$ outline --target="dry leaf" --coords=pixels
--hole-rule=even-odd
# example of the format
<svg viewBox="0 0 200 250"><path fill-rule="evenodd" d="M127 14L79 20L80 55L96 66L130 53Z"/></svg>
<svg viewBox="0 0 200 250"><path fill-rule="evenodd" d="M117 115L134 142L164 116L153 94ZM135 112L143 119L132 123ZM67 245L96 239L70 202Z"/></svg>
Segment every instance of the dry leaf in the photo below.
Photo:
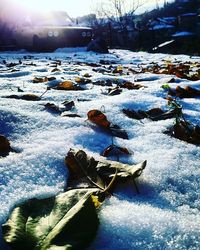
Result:
<svg viewBox="0 0 200 250"><path fill-rule="evenodd" d="M36 101L40 100L40 97L34 94L25 94L23 95L14 95L6 96L5 98L19 99L23 100L32 101Z"/></svg>
<svg viewBox="0 0 200 250"><path fill-rule="evenodd" d="M131 82L125 82L120 86L123 88L130 89L128 90L136 89L137 90L144 87L144 86L139 84L135 84Z"/></svg>
<svg viewBox="0 0 200 250"><path fill-rule="evenodd" d="M4 156L8 155L11 150L10 144L9 140L5 137L6 136L0 135L0 156Z"/></svg>
<svg viewBox="0 0 200 250"><path fill-rule="evenodd" d="M55 87L56 89L61 90L84 90L79 86L75 85L72 81L68 80L63 82L59 84L57 84L59 85Z"/></svg>
<svg viewBox="0 0 200 250"><path fill-rule="evenodd" d="M87 114L89 120L94 123L104 128L108 128L110 127L110 123L107 119L106 115L104 115L101 111L97 110L93 109L95 110L90 110Z"/></svg>
<svg viewBox="0 0 200 250"><path fill-rule="evenodd" d="M113 156L113 154L116 155L123 154L130 155L130 153L127 148L123 147L121 147L117 146L113 144L105 148L102 154L102 156L107 157L112 154Z"/></svg>
<svg viewBox="0 0 200 250"><path fill-rule="evenodd" d="M121 129L118 125L114 125L110 123L107 119L107 118L101 111L97 110L90 110L87 115L88 115L88 119L93 123L99 126L104 129L113 136L119 137L124 139L128 139L128 135L125 130Z"/></svg>
<svg viewBox="0 0 200 250"><path fill-rule="evenodd" d="M82 77L76 77L75 80L77 83L82 84L87 84L92 82L90 79Z"/></svg>
<svg viewBox="0 0 200 250"><path fill-rule="evenodd" d="M33 83L41 83L48 82L49 81L47 77L36 77L33 79Z"/></svg>

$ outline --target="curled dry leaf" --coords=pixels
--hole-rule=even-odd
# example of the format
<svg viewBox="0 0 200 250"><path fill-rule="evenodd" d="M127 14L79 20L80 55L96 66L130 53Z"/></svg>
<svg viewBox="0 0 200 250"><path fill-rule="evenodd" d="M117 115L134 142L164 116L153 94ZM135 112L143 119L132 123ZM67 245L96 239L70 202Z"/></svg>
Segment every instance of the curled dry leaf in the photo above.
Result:
<svg viewBox="0 0 200 250"><path fill-rule="evenodd" d="M113 88L108 88L106 92L101 92L104 94L111 96L118 95L122 93L122 88L121 90L118 86Z"/></svg>
<svg viewBox="0 0 200 250"><path fill-rule="evenodd" d="M175 83L176 81L176 79L175 78L171 78L167 83Z"/></svg>
<svg viewBox="0 0 200 250"><path fill-rule="evenodd" d="M64 111L68 111L75 107L75 105L74 101L69 101L71 102L65 101L61 104L64 106Z"/></svg>
<svg viewBox="0 0 200 250"><path fill-rule="evenodd" d="M53 103L47 103L44 105L46 110L50 112L61 114L61 112L59 108L59 106L58 106Z"/></svg>
<svg viewBox="0 0 200 250"><path fill-rule="evenodd" d="M141 88L142 88L146 87L144 85L136 84L135 84L131 82L125 82L120 86L123 88L130 89L128 90L133 90L133 89L137 90Z"/></svg>
<svg viewBox="0 0 200 250"><path fill-rule="evenodd" d="M113 156L113 154L116 155L124 154L126 155L130 155L130 153L127 148L123 147L121 147L117 146L113 144L105 148L102 154L102 156L107 157L112 154Z"/></svg>
<svg viewBox="0 0 200 250"><path fill-rule="evenodd" d="M99 160L95 160L94 158L89 156L82 150L78 150L70 149L65 159L65 162L73 179L77 179L81 181L85 175L92 185L92 187L95 182L96 187L100 187L101 190L106 189L106 186L110 188L114 188L108 185L112 180L112 185L116 184L121 180L128 178L134 179L140 176L143 170L146 166L146 161L143 162L136 165L131 165L119 163L120 162L106 160L103 158ZM115 178L114 180L113 182L113 178Z"/></svg>
<svg viewBox="0 0 200 250"><path fill-rule="evenodd" d="M191 62L179 63L174 63L168 62L163 65L159 65L154 63L153 64L152 66L147 66L146 68L142 68L141 72L139 73L145 73L147 72L157 74L163 74L174 75L179 78L186 79L191 81L195 81L200 80L199 68L199 64L196 64L196 65Z"/></svg>
<svg viewBox="0 0 200 250"><path fill-rule="evenodd" d="M122 112L128 117L134 119L140 120L144 118L145 118L145 117L137 112L137 111L129 109L122 109Z"/></svg>
<svg viewBox="0 0 200 250"><path fill-rule="evenodd" d="M89 120L93 123L94 123L99 126L105 128L109 128L111 123L108 121L106 115L104 115L101 111L97 110L93 109L95 110L90 110L87 114Z"/></svg>
<svg viewBox="0 0 200 250"><path fill-rule="evenodd" d="M117 87L115 88L111 90L110 90L108 95L111 96L118 95L122 93L122 89L121 89Z"/></svg>
<svg viewBox="0 0 200 250"><path fill-rule="evenodd" d="M58 106L53 103L47 103L44 105L47 111L60 114L63 112L71 110L74 106L75 107L74 101L69 101L71 102L64 102L62 103L63 107Z"/></svg>
<svg viewBox="0 0 200 250"><path fill-rule="evenodd" d="M148 118L154 121L163 120L173 118L180 114L181 112L181 108L176 108L166 111L161 110L163 109L158 108L154 108L147 111L139 110L138 111L127 109L123 109L122 112L127 116L130 118L140 120L146 118Z"/></svg>
<svg viewBox="0 0 200 250"><path fill-rule="evenodd" d="M164 112L162 109L158 108L154 108L152 109L151 109L147 111L146 112L148 116L153 117L159 116L165 113Z"/></svg>
<svg viewBox="0 0 200 250"><path fill-rule="evenodd" d="M93 82L91 80L85 77L77 77L75 78L75 82L77 82L79 84L87 84Z"/></svg>
<svg viewBox="0 0 200 250"><path fill-rule="evenodd" d="M93 123L104 129L105 129L105 131L111 134L111 135L125 139L128 139L128 135L125 130L122 129L117 125L110 124L112 123L108 121L106 115L104 115L101 111L97 110L90 110L87 114L89 120Z"/></svg>
<svg viewBox="0 0 200 250"><path fill-rule="evenodd" d="M40 97L34 94L24 94L26 95L22 95L20 99L26 100L29 101L33 101L40 100Z"/></svg>
<svg viewBox="0 0 200 250"><path fill-rule="evenodd" d="M113 82L109 79L105 79L107 80L98 80L92 83L95 85L106 86L113 86Z"/></svg>
<svg viewBox="0 0 200 250"><path fill-rule="evenodd" d="M69 170L70 174L70 179L73 183L73 180L77 180L87 182L89 182L90 187L97 187L101 190L103 190L107 187L105 183L98 174L96 168L95 169L96 163L96 162L93 157L88 157L86 153L82 150L76 151L72 149L71 148L67 155L65 159L65 162Z"/></svg>
<svg viewBox="0 0 200 250"><path fill-rule="evenodd" d="M9 63L6 63L6 66L9 68L14 67L18 65L22 64L22 62L20 60L19 63L11 63L13 62Z"/></svg>
<svg viewBox="0 0 200 250"><path fill-rule="evenodd" d="M112 136L114 136L124 139L128 139L128 135L126 131L122 129L117 125L111 125L109 129L109 133L110 132Z"/></svg>
<svg viewBox="0 0 200 250"><path fill-rule="evenodd" d="M65 81L61 83L58 84L55 88L55 89L62 90L84 90L79 86L74 84L72 81L68 80L66 81Z"/></svg>
<svg viewBox="0 0 200 250"><path fill-rule="evenodd" d="M61 70L57 68L55 68L51 70L52 74L54 72L60 72Z"/></svg>
<svg viewBox="0 0 200 250"><path fill-rule="evenodd" d="M177 122L176 123L169 131L165 132L169 135L186 142L197 145L200 145L200 128L198 125L194 125L189 123L184 120L181 120Z"/></svg>
<svg viewBox="0 0 200 250"><path fill-rule="evenodd" d="M47 77L48 81L52 81L56 80L56 77L50 76L52 77Z"/></svg>
<svg viewBox="0 0 200 250"><path fill-rule="evenodd" d="M49 81L47 77L36 77L33 79L33 83L41 83L48 82Z"/></svg>
<svg viewBox="0 0 200 250"><path fill-rule="evenodd" d="M182 99L183 98L191 98L200 97L200 90L195 88L189 87L191 86L185 86L187 87L183 88L179 86L178 85L175 89L171 89L171 87L168 91L168 95L175 96L176 96Z"/></svg>

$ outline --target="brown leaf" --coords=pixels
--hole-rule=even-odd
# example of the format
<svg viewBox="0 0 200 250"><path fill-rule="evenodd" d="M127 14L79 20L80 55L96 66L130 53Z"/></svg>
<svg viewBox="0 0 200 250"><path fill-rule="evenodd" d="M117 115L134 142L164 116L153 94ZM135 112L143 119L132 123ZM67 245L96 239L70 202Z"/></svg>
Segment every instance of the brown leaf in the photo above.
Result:
<svg viewBox="0 0 200 250"><path fill-rule="evenodd" d="M36 77L33 79L33 83L41 83L48 82L49 81L47 77Z"/></svg>
<svg viewBox="0 0 200 250"><path fill-rule="evenodd" d="M90 79L82 77L76 77L75 80L77 83L82 84L87 84L92 82Z"/></svg>
<svg viewBox="0 0 200 250"><path fill-rule="evenodd" d="M186 85L185 90L189 96L195 97L199 97L200 95L200 90L198 89L193 88L189 86L187 86Z"/></svg>
<svg viewBox="0 0 200 250"><path fill-rule="evenodd" d="M26 95L22 95L20 99L26 100L29 101L33 101L40 100L40 97L34 94L24 94Z"/></svg>
<svg viewBox="0 0 200 250"><path fill-rule="evenodd" d="M104 115L101 111L97 110L93 109L95 110L90 110L87 114L89 120L94 123L104 128L108 128L110 127L110 123L107 119L106 115Z"/></svg>
<svg viewBox="0 0 200 250"><path fill-rule="evenodd" d="M150 116L158 116L163 114L165 112L159 108L154 108L152 109L151 109L145 112Z"/></svg>
<svg viewBox="0 0 200 250"><path fill-rule="evenodd" d="M61 104L63 104L65 108L64 107L64 111L68 111L75 107L75 105L74 101L69 101L71 102L65 101Z"/></svg>
<svg viewBox="0 0 200 250"><path fill-rule="evenodd" d="M133 89L137 90L144 87L144 86L139 84L135 84L131 82L126 82L122 84L121 87L124 88L131 90Z"/></svg>
<svg viewBox="0 0 200 250"><path fill-rule="evenodd" d="M9 140L5 137L6 136L0 135L0 156L4 156L8 155L11 150L10 144Z"/></svg>
<svg viewBox="0 0 200 250"><path fill-rule="evenodd" d="M54 72L60 72L61 70L57 68L55 68L51 70L52 74Z"/></svg>
<svg viewBox="0 0 200 250"><path fill-rule="evenodd" d="M127 116L130 118L140 120L144 118L145 117L141 114L140 114L137 112L133 110L127 109L123 109L122 112Z"/></svg>
<svg viewBox="0 0 200 250"><path fill-rule="evenodd" d="M108 92L104 93L110 96L118 95L122 93L122 88L121 90L118 86L114 88L108 88L107 90Z"/></svg>
<svg viewBox="0 0 200 250"><path fill-rule="evenodd" d="M67 166L69 170L70 174L70 180L77 180L81 181L82 178L87 179L90 183L90 185L98 187L102 190L104 190L106 186L105 185L104 181L100 178L97 172L96 167L97 162L95 161L93 157L87 157L87 154L82 150L76 151L72 149L70 149L65 159L65 163Z"/></svg>
<svg viewBox="0 0 200 250"><path fill-rule="evenodd" d="M123 147L121 147L117 146L113 144L105 148L102 154L102 156L107 157L111 154L118 155L123 154L130 155L130 153L127 148Z"/></svg>
<svg viewBox="0 0 200 250"><path fill-rule="evenodd" d="M63 82L59 84L57 84L59 85L55 87L56 89L61 90L84 90L79 86L75 85L72 81L68 80Z"/></svg>
<svg viewBox="0 0 200 250"><path fill-rule="evenodd" d="M180 140L197 145L200 145L200 127L197 125L190 124L184 120L182 120L178 122L168 131L166 133Z"/></svg>
<svg viewBox="0 0 200 250"><path fill-rule="evenodd" d="M69 118L82 117L80 115L71 113L72 114L65 114L61 116L63 117L69 117Z"/></svg>
<svg viewBox="0 0 200 250"><path fill-rule="evenodd" d="M124 114L128 116L130 118L140 120L146 118L148 118L154 121L169 119L175 117L181 112L181 108L176 108L172 110L164 111L162 109L158 108L154 108L147 111L140 110L136 111L128 109L124 109L122 110Z"/></svg>
<svg viewBox="0 0 200 250"><path fill-rule="evenodd" d="M88 156L83 150L78 150L70 149L65 159L65 162L68 168L69 168L70 176L81 182L81 179L86 176L91 185L95 185L104 191L109 187L110 190L114 185L112 184L118 184L120 180L125 180L128 178L134 179L140 176L143 170L146 166L146 161L140 163L136 165L132 165L124 164L119 162L106 160L104 159L96 160L92 157Z"/></svg>
<svg viewBox="0 0 200 250"><path fill-rule="evenodd" d="M22 95L15 95L5 96L5 98L18 99L30 101L36 101L40 100L40 97L34 94L26 94Z"/></svg>
<svg viewBox="0 0 200 250"><path fill-rule="evenodd" d="M51 81L56 80L56 77L47 77L48 81Z"/></svg>
<svg viewBox="0 0 200 250"><path fill-rule="evenodd" d="M183 88L179 86L178 85L175 89L175 90L170 88L168 92L168 95L180 97L178 98L192 98L199 97L200 95L200 90L198 89L193 88L189 86L187 86L184 88Z"/></svg>
<svg viewBox="0 0 200 250"><path fill-rule="evenodd" d="M60 114L61 112L59 108L59 106L58 106L53 103L47 103L44 105L47 111L48 110L50 112L56 113Z"/></svg>
<svg viewBox="0 0 200 250"><path fill-rule="evenodd" d="M87 115L88 115L88 119L95 124L106 130L106 132L110 133L113 136L120 137L118 138L128 139L128 135L125 130L121 129L118 125L114 125L110 123L107 119L107 118L101 111L97 110L90 110Z"/></svg>

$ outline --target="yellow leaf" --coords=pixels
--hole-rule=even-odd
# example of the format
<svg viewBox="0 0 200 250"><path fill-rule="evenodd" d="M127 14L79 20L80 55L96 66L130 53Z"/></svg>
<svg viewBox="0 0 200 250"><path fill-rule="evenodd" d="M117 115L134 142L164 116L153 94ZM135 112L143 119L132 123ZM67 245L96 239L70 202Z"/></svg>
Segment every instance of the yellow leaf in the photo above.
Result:
<svg viewBox="0 0 200 250"><path fill-rule="evenodd" d="M93 202L95 207L97 208L101 206L102 203L99 201L99 197L95 195L91 195L92 201Z"/></svg>

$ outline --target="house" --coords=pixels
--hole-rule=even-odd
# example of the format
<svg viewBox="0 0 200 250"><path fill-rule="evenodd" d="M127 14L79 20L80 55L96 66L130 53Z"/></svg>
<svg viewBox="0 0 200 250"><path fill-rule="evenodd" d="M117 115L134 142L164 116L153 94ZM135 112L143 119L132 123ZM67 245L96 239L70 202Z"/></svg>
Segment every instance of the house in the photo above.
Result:
<svg viewBox="0 0 200 250"><path fill-rule="evenodd" d="M179 29L182 30L193 31L195 30L198 18L198 16L196 12L192 13L185 13L179 16L178 19Z"/></svg>
<svg viewBox="0 0 200 250"><path fill-rule="evenodd" d="M168 40L175 31L176 29L176 25L177 21L176 17L165 17L163 18L157 18L153 20L150 20L148 24L148 29L154 41L154 45L159 44Z"/></svg>

